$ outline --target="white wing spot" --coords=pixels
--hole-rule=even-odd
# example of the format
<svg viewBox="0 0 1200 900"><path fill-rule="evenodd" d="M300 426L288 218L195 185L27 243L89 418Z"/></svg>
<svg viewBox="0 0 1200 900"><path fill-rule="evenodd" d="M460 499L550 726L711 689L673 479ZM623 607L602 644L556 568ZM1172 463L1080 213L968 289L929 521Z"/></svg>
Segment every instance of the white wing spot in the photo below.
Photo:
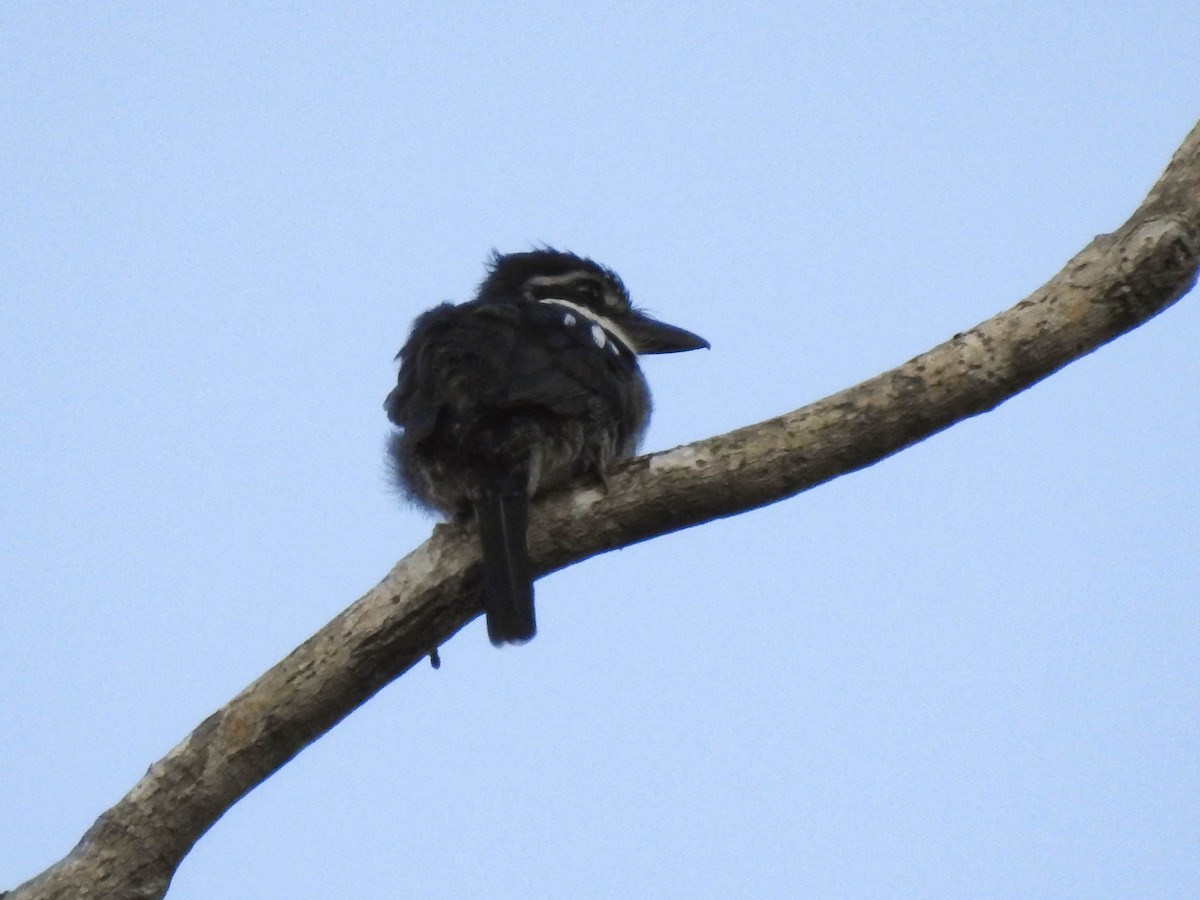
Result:
<svg viewBox="0 0 1200 900"><path fill-rule="evenodd" d="M563 316L562 321L565 326L569 327L573 326L576 322L575 316L570 313L567 313Z"/></svg>
<svg viewBox="0 0 1200 900"><path fill-rule="evenodd" d="M598 347L602 348L607 345L619 355L621 347L613 347L614 343L623 346L631 355L636 354L637 350L633 342L614 321L591 310L565 299L555 298L542 298L538 302L544 304L548 304L568 309L572 313L565 313L562 321L568 325L567 315L579 316L571 319L571 323L578 321L592 324L591 333ZM597 334L596 328L601 329L601 333Z"/></svg>

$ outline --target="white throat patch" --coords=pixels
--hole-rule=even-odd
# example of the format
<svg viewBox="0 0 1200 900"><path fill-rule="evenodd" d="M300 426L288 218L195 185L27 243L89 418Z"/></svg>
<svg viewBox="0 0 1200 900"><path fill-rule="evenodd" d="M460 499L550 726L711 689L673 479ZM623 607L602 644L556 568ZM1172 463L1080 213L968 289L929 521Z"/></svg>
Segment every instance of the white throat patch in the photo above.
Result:
<svg viewBox="0 0 1200 900"><path fill-rule="evenodd" d="M636 345L612 320L596 312L571 301L555 298L546 298L539 300L540 303L554 305L569 309L602 330L609 338L622 345L632 354L637 354ZM600 342L596 342L601 346Z"/></svg>

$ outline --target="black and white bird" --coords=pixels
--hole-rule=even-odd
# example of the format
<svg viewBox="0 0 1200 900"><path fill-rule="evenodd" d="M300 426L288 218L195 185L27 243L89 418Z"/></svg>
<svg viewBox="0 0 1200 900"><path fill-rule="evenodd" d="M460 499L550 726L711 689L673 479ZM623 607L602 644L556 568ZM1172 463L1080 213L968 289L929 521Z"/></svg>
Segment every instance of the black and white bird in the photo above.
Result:
<svg viewBox="0 0 1200 900"><path fill-rule="evenodd" d="M528 499L586 477L603 480L613 460L634 454L652 412L649 391L636 359L639 354L669 353L708 347L708 341L690 332L658 321L633 307L622 280L611 270L571 253L545 249L495 256L474 300L457 305L444 303L418 317L400 354L399 382L384 401L388 418L397 428L387 447L396 482L410 498L461 523L476 519L482 547L485 609L489 639L496 645L525 642L535 635L533 595L526 540Z"/></svg>

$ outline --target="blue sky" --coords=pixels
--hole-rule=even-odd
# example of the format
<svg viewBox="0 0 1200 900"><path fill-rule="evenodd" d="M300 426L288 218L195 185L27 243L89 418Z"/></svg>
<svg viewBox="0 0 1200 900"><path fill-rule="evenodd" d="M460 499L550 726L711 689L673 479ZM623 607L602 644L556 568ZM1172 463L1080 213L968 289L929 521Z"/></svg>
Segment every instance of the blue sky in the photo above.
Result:
<svg viewBox="0 0 1200 900"><path fill-rule="evenodd" d="M712 351L647 361L657 408L646 449L664 449L789 410L897 364L1019 300L1135 207L1198 116L1200 9L1183 4L848 4L812 11L793 3L695 4L42 4L0 5L0 422L0 888L12 886L66 853L88 826L196 724L370 586L430 532L431 520L392 497L384 484L382 404L411 318L436 301L469 297L489 253L545 242L591 256L620 272L639 304L712 340ZM477 620L444 648L441 671L420 667L381 693L221 819L179 869L170 897L1179 897L1200 894L1200 496L1199 309L1194 297L1003 406L882 463L781 504L594 559L538 582L540 636L526 648L494 651Z"/></svg>

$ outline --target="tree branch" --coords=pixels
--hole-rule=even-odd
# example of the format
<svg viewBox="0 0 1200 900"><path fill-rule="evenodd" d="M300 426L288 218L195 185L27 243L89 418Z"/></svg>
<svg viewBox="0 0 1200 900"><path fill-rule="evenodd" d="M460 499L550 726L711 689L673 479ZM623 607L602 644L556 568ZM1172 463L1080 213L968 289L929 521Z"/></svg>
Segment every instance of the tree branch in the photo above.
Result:
<svg viewBox="0 0 1200 900"><path fill-rule="evenodd" d="M536 505L529 536L532 564L540 575L605 551L774 502L884 458L965 418L987 411L1069 363L1152 318L1191 289L1200 261L1200 124L1196 125L1135 214L1116 232L1096 237L1048 283L1012 308L896 368L794 412L694 444L627 462L611 479L607 493L592 489L550 496ZM39 898L155 898L163 896L176 868L199 837L236 801L388 683L414 665L481 612L478 554L473 534L438 525L430 539L398 563L384 580L205 721L150 769L130 793L98 819L68 856L8 895L8 900Z"/></svg>

